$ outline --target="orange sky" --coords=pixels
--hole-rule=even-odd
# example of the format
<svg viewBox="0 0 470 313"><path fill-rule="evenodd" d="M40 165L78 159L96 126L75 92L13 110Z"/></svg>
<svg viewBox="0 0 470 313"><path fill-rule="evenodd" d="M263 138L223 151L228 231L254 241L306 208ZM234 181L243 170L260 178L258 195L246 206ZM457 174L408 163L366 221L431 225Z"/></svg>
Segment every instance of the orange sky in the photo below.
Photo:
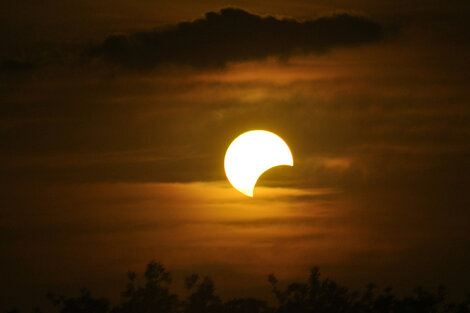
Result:
<svg viewBox="0 0 470 313"><path fill-rule="evenodd" d="M442 281L459 296L468 291L470 278L468 177L470 172L470 129L468 44L465 39L467 4L446 8L438 1L407 6L405 2L319 1L315 5L302 1L238 1L229 3L255 13L307 19L340 11L359 14L383 24L391 32L376 42L333 48L322 53L294 54L282 61L277 57L229 63L220 68L192 68L176 65L139 71L97 61L82 60L80 52L91 44L103 42L108 35L143 30L202 17L205 12L227 7L224 1L203 1L195 5L187 1L157 2L143 1L131 2L51 2L49 7L27 2L7 1L7 11L2 10L3 59L29 60L37 66L26 72L0 72L0 165L1 177L0 228L2 269L0 287L8 293L0 309L19 303L41 303L47 290L74 294L83 284L100 294L115 298L124 285L126 270L141 270L150 259L160 260L175 276L175 287L181 286L183 276L193 272L211 275L222 295L270 294L265 278L272 272L287 280L305 276L310 266L319 265L323 273L352 287L361 287L371 281L408 290L415 285L435 286ZM224 150L237 135L251 129L267 129L280 135L292 149L295 167L276 168L263 175L252 200L236 192L225 179L223 167Z"/></svg>

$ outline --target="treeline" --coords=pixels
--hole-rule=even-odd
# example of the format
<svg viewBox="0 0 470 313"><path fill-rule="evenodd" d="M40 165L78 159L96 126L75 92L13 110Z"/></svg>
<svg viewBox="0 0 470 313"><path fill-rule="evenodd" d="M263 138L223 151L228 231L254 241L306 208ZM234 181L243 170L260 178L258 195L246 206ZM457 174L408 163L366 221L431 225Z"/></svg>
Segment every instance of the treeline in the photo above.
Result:
<svg viewBox="0 0 470 313"><path fill-rule="evenodd" d="M68 297L49 294L48 297L61 313L306 313L310 312L315 313L438 313L442 312L463 313L470 313L470 294L464 302L456 303L447 300L445 287L440 286L436 292L429 292L417 287L412 294L402 297L398 297L393 294L391 288L380 290L371 283L363 292L353 291L330 280L321 278L318 268L312 268L307 282L297 282L289 284L284 288L280 287L274 275L269 275L268 280L277 301L276 305L271 305L264 301L253 297L245 298L237 298L225 301L216 295L213 281L208 277L201 278L197 275L188 276L185 280L185 286L189 294L185 299L181 299L175 294L170 291L171 277L170 273L159 262L150 262L145 271L143 284L138 284L136 279L137 275L133 272L128 273L128 282L122 294L122 302L117 305L112 305L108 299L94 297L87 289L83 289L78 297ZM42 313L41 309L35 309L35 313ZM7 311L13 313L17 310Z"/></svg>

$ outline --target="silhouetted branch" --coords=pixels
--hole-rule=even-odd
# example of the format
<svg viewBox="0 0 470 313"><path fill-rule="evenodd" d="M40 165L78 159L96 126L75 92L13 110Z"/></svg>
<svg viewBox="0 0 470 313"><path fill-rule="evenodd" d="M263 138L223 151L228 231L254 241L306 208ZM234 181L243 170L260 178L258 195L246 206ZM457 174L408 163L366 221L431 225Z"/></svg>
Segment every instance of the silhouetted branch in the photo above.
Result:
<svg viewBox="0 0 470 313"><path fill-rule="evenodd" d="M87 288L82 289L78 297L68 297L48 294L48 299L59 309L60 313L470 313L470 293L465 301L458 303L454 303L447 300L447 289L442 285L438 286L437 292L430 292L421 287L417 287L410 295L399 298L394 295L390 286L380 290L373 284L368 284L363 292L352 291L327 278L321 278L320 272L317 267L312 268L306 282L293 282L280 289L278 279L272 274L268 275L268 280L277 301L277 306L271 306L265 301L251 297L230 299L224 302L215 292L215 285L211 278L207 276L201 279L195 274L186 277L184 282L186 289L190 292L185 300L179 300L178 296L170 291L171 275L160 262L151 261L146 267L143 284L139 285L137 281L137 275L134 271L127 274L128 281L122 294L122 299L121 303L112 307L106 298L95 298ZM16 309L5 313L19 313ZM32 313L40 313L39 309L35 309Z"/></svg>

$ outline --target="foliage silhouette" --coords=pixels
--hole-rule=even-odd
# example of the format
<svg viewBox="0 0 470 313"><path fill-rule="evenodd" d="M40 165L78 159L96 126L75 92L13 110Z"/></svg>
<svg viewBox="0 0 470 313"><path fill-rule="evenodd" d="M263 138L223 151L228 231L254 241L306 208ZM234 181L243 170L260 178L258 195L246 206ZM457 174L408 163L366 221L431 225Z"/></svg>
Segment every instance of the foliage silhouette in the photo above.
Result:
<svg viewBox="0 0 470 313"><path fill-rule="evenodd" d="M112 313L167 313L177 312L178 306L178 297L170 292L169 287L171 280L171 274L159 263L152 260L147 266L144 276L146 281L144 286L136 286L136 279L137 276L135 272L128 272L128 282L125 290L122 294L124 299L123 303L111 310Z"/></svg>
<svg viewBox="0 0 470 313"><path fill-rule="evenodd" d="M93 298L88 290L84 288L80 292L80 296L75 298L74 297L68 298L63 297L65 296L57 296L53 294L49 294L48 297L56 306L62 306L61 313L80 313L84 312L91 313L104 313L109 311L109 301L104 298Z"/></svg>
<svg viewBox="0 0 470 313"><path fill-rule="evenodd" d="M161 263L150 261L144 273L144 282L141 286L137 284L137 274L133 272L128 272L128 281L122 294L122 302L112 307L106 298L94 298L88 289L82 289L78 297L68 297L49 294L48 298L58 309L60 313L470 313L470 294L464 302L454 303L447 300L447 293L444 286L439 286L436 293L427 291L420 287L416 288L411 294L400 298L394 295L390 287L380 290L373 284L369 284L363 292L353 291L327 278L322 280L318 267L313 267L307 281L290 283L286 287L281 288L277 279L273 274L269 275L268 279L277 303L271 306L265 301L251 297L231 299L224 302L220 297L215 294L215 287L213 281L208 276L201 279L195 274L186 277L184 282L189 295L182 301L178 296L170 291L171 276ZM16 309L7 313L19 313ZM40 309L35 309L35 313L40 313Z"/></svg>

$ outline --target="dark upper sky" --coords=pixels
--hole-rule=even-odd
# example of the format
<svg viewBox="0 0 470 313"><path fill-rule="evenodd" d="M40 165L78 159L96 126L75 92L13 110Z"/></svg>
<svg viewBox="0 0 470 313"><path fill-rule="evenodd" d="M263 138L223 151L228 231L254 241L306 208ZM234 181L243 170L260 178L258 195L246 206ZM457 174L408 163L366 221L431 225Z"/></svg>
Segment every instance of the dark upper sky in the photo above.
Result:
<svg viewBox="0 0 470 313"><path fill-rule="evenodd" d="M302 276L311 265L319 265L325 274L355 288L372 281L406 290L419 283L432 287L443 281L457 297L470 291L470 189L470 95L469 28L470 6L467 1L204 1L50 1L3 1L0 8L0 241L0 287L3 291L0 310L17 305L28 308L42 301L47 291L73 293L84 285L103 295L118 295L128 269L140 270L151 259L161 260L178 279L193 271L211 275L223 295L243 295L270 289L264 283L268 272L287 280ZM249 129L268 129L282 136L292 149L295 167L273 169L262 176L253 200L234 191L225 179L222 162L226 148L237 135Z"/></svg>

